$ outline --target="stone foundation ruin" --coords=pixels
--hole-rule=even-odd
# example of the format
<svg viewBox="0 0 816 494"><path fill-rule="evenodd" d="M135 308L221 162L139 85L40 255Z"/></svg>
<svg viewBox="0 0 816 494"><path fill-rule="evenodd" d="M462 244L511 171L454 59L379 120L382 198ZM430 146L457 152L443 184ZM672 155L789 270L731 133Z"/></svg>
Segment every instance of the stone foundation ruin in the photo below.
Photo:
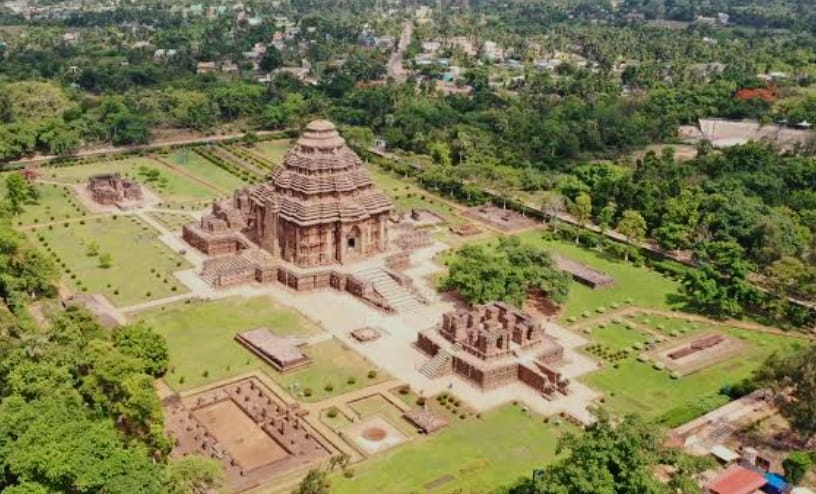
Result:
<svg viewBox="0 0 816 494"><path fill-rule="evenodd" d="M298 338L278 335L263 327L239 333L234 337L237 341L271 365L280 372L287 372L303 368L311 364L311 359L299 349L306 346L306 342Z"/></svg>
<svg viewBox="0 0 816 494"><path fill-rule="evenodd" d="M614 284L614 278L606 273L595 269L585 264L578 262L559 256L554 256L554 261L557 268L570 274L574 280L590 288L595 289L602 288Z"/></svg>
<svg viewBox="0 0 816 494"><path fill-rule="evenodd" d="M172 456L178 457L196 454L220 460L224 468L228 487L231 492L240 492L257 486L273 477L307 467L330 457L333 451L328 444L303 418L304 413L293 406L288 406L255 377L235 382L187 397L171 396L163 401L166 431L173 444Z"/></svg>
<svg viewBox="0 0 816 494"><path fill-rule="evenodd" d="M416 346L431 357L419 371L431 378L452 374L458 375L486 392L519 381L548 397L553 397L556 392L564 394L568 392L568 382L556 368L563 362L563 347L545 333L542 327L528 315L499 301L465 310L457 310L444 314L440 327L419 333Z"/></svg>
<svg viewBox="0 0 816 494"><path fill-rule="evenodd" d="M133 180L122 178L119 173L107 173L94 175L89 178L87 187L93 201L99 204L107 206L116 205L121 205L128 202L138 202L143 198L143 194L141 186Z"/></svg>

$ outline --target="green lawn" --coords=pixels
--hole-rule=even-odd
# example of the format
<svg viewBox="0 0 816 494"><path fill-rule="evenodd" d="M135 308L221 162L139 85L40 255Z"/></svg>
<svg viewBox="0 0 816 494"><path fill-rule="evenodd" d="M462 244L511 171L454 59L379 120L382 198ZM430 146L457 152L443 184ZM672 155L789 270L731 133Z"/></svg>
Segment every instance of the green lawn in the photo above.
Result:
<svg viewBox="0 0 816 494"><path fill-rule="evenodd" d="M604 345L615 351L625 349L631 349L637 343L644 344L651 337L638 329L628 329L626 326L617 324L610 324L605 327L597 327L592 330L590 338L595 343Z"/></svg>
<svg viewBox="0 0 816 494"><path fill-rule="evenodd" d="M639 306L663 309L677 308L681 305L678 300L672 300L672 296L678 293L679 284L650 269L607 258L600 252L583 248L574 244L562 241L543 239L541 231L535 230L517 236L524 241L547 249L554 254L559 254L610 274L616 280L612 286L594 290L576 282L572 283L566 304L564 317L577 317L586 311L591 313L601 307L609 309L615 304L622 305L628 300Z"/></svg>
<svg viewBox="0 0 816 494"><path fill-rule="evenodd" d="M788 337L730 328L720 328L733 336L743 339L750 347L746 352L716 365L676 380L671 379L669 370L658 371L649 364L638 362L634 357L620 362L617 369L609 366L581 378L586 383L606 393L606 405L614 412L622 414L637 412L649 418L656 418L678 408L688 407L703 398L707 399L710 407L727 402L727 397L712 398L723 386L737 382L747 377L763 363L764 359L774 351L789 351L801 344L800 340Z"/></svg>
<svg viewBox="0 0 816 494"><path fill-rule="evenodd" d="M416 428L403 418L403 412L380 395L373 395L347 404L348 406L362 418L380 415L388 419L388 421L404 433L408 435L416 435Z"/></svg>
<svg viewBox="0 0 816 494"><path fill-rule="evenodd" d="M147 214L167 228L174 231L180 231L182 226L194 222L195 218L191 214L183 213L160 211L152 211Z"/></svg>
<svg viewBox="0 0 816 494"><path fill-rule="evenodd" d="M189 150L181 150L165 156L166 160L207 182L226 191L231 191L242 187L247 184L240 178L219 167L199 154Z"/></svg>
<svg viewBox="0 0 816 494"><path fill-rule="evenodd" d="M494 487L510 483L522 476L530 475L532 470L546 465L554 460L557 437L567 427L545 424L540 416L528 416L517 407L508 405L482 415L480 419L470 418L460 422L454 422L447 428L433 435L416 439L371 458L354 468L355 474L351 480L338 474L332 478L332 494L350 494L378 492L384 494L403 494L433 491L435 493L469 492L483 492L486 486Z"/></svg>
<svg viewBox="0 0 816 494"><path fill-rule="evenodd" d="M270 141L263 141L256 143L254 148L252 151L266 158L273 163L277 165L281 164L286 153L292 145L289 140L274 140Z"/></svg>
<svg viewBox="0 0 816 494"><path fill-rule="evenodd" d="M427 209L437 214L450 224L460 224L468 221L456 214L456 210L449 204L443 201L441 197L419 187L409 179L403 179L375 166L368 166L367 170L375 184L393 200L397 212L410 212L412 208Z"/></svg>
<svg viewBox="0 0 816 494"><path fill-rule="evenodd" d="M34 186L39 193L39 198L36 203L24 205L24 211L13 220L16 225L22 226L80 217L86 214L85 209L75 196L74 192L70 188L55 184L47 184L39 183ZM2 195L5 195L5 188L2 186Z"/></svg>
<svg viewBox="0 0 816 494"><path fill-rule="evenodd" d="M184 390L257 369L273 375L277 372L235 341L234 336L238 332L263 326L277 333L304 337L319 333L320 329L296 312L277 304L268 297L244 298L236 297L210 302L177 303L165 308L142 313L137 317L150 325L166 338L170 352L170 362L171 370L165 378L167 383L176 390Z"/></svg>
<svg viewBox="0 0 816 494"><path fill-rule="evenodd" d="M162 310L153 310L139 316L166 337L170 351L172 370L165 379L173 389L184 390L254 370L261 370L296 396L305 401L317 401L389 379L385 373L377 372L375 378L368 378L368 372L376 367L335 339L326 340L304 348L303 352L312 359L311 365L301 370L281 374L235 341L234 336L238 332L263 326L277 333L305 337L320 333L320 329L297 312L279 305L265 296L250 299L236 298L202 303L179 303ZM311 390L310 396L305 396L307 387Z"/></svg>
<svg viewBox="0 0 816 494"><path fill-rule="evenodd" d="M156 160L146 157L132 157L120 160L101 161L88 164L43 168L42 173L42 179L80 184L85 183L90 176L95 174L116 172L142 183L169 203L180 203L198 201L207 201L219 196L217 192L193 180L174 171ZM142 167L159 171L158 180L147 182L145 177L140 172Z"/></svg>
<svg viewBox="0 0 816 494"><path fill-rule="evenodd" d="M281 374L274 372L269 372L271 377L300 399L309 402L319 401L386 380L390 377L382 371L378 371L375 365L367 361L356 352L337 340L331 339L305 348L303 352L312 359L311 365L301 370ZM368 378L368 372L375 369L376 375L372 378Z"/></svg>
<svg viewBox="0 0 816 494"><path fill-rule="evenodd" d="M62 271L62 279L75 290L105 294L116 306L125 306L182 293L188 290L171 273L189 267L188 263L158 240L156 231L134 216L120 217L109 216L92 218L81 221L44 227L29 231L31 238L50 254ZM112 255L112 266L106 269L99 266L102 252ZM88 250L92 243L98 245L99 255L90 256Z"/></svg>

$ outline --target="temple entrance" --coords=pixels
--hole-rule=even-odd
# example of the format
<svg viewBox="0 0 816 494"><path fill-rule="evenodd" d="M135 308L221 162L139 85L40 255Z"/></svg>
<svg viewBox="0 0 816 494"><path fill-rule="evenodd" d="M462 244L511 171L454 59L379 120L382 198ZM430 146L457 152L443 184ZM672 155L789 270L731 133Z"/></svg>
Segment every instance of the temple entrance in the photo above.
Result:
<svg viewBox="0 0 816 494"><path fill-rule="evenodd" d="M360 230L358 226L354 226L349 232L346 241L347 253L353 254L357 252L359 247L360 237Z"/></svg>

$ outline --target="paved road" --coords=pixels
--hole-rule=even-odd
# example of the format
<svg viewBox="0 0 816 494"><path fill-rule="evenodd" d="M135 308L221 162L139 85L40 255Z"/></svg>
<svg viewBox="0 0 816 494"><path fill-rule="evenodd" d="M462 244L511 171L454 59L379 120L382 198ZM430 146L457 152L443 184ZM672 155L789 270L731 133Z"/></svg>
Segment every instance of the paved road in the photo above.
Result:
<svg viewBox="0 0 816 494"><path fill-rule="evenodd" d="M389 76L398 82L405 82L407 79L407 72L403 66L403 54L411 40L413 30L413 26L411 22L404 22L403 28L397 49L392 55L388 62L387 71Z"/></svg>

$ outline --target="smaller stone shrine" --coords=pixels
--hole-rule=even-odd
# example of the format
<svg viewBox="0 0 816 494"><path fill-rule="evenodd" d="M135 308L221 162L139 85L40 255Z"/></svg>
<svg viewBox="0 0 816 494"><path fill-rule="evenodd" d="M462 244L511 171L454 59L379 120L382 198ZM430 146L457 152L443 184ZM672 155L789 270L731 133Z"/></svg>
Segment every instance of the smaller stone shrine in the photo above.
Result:
<svg viewBox="0 0 816 494"><path fill-rule="evenodd" d="M103 205L118 205L122 203L140 201L143 197L143 192L141 186L136 182L132 180L124 178L118 173L107 173L90 176L87 187L90 192L91 198L97 203Z"/></svg>
<svg viewBox="0 0 816 494"><path fill-rule="evenodd" d="M557 391L565 395L568 391L568 382L556 368L562 364L564 350L532 317L501 302L494 302L469 309L452 311L444 314L440 327L419 333L416 346L432 358L419 370L426 376L433 378L451 374L457 374L486 392L519 381L551 398Z"/></svg>

